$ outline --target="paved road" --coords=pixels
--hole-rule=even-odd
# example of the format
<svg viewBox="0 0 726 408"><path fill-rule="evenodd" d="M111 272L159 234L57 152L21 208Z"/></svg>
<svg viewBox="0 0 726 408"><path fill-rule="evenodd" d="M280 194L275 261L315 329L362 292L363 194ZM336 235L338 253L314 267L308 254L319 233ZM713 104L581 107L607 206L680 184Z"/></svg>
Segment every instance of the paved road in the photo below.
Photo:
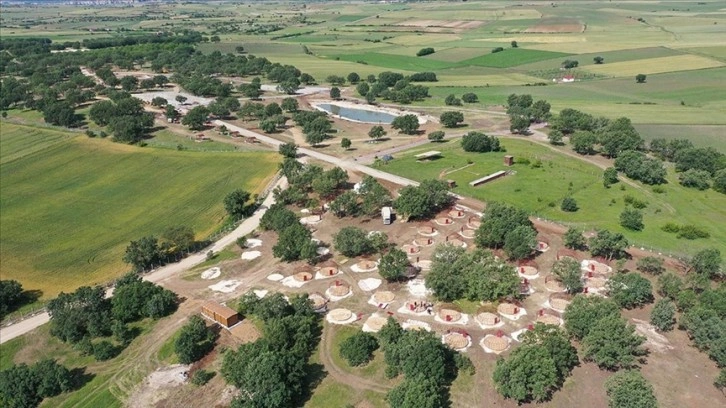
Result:
<svg viewBox="0 0 726 408"><path fill-rule="evenodd" d="M399 185L406 186L412 185L416 187L419 183L415 181L372 168L352 160L343 159L319 152L315 150L301 147L299 147L298 152L307 156L313 158L333 164L341 168L370 175L376 178L386 180ZM242 135L248 137L254 137L264 143L277 147L285 142L273 138L232 124L221 120L215 120L213 123L218 126L224 125L230 130L239 132Z"/></svg>
<svg viewBox="0 0 726 408"><path fill-rule="evenodd" d="M176 263L166 265L151 272L145 275L142 279L156 283L161 282L179 273L194 267L206 260L206 253L210 250L218 252L229 245L235 242L238 238L249 234L255 230L258 226L261 218L269 207L274 203L274 198L273 194L268 194L261 206L252 216L244 220L235 230L216 241L211 247L205 248L202 252L191 255ZM49 322L50 318L48 312L44 312L6 327L0 328L0 344L29 332L40 326ZM274 186L284 188L287 186L287 181L283 176ZM106 292L107 297L112 296L112 289Z"/></svg>

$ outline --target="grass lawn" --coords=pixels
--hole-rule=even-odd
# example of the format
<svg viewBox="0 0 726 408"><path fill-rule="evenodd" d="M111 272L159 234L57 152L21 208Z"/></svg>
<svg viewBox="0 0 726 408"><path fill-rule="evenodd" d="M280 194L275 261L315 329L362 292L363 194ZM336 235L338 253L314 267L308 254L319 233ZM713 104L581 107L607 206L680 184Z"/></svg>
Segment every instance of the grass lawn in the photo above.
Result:
<svg viewBox="0 0 726 408"><path fill-rule="evenodd" d="M609 189L603 188L600 169L575 158L565 156L547 147L521 139L503 139L502 143L515 160L527 158L533 163L540 161L541 167L516 163L511 169L517 173L477 187L470 187L468 182L506 168L502 164L503 153L465 153L455 141L435 146L443 154L441 159L421 163L417 162L413 155L433 149L432 145L426 145L398 154L394 160L381 168L386 171L416 180L431 179L451 179L458 182L454 192L486 201L500 201L519 206L536 216L584 228L602 228L622 232L635 244L669 252L677 255L688 254L709 247L717 247L726 253L726 230L715 227L726 221L726 196L711 190L701 192L680 186L672 169L663 194L653 194L651 187L638 184L639 189L622 183ZM624 199L626 195L648 202L648 207L643 210L646 228L639 232L625 230L619 224L619 215L625 207ZM692 241L680 240L673 235L662 232L659 228L668 222L697 225L709 231L711 238ZM576 199L580 208L576 213L563 212L559 208L562 199L569 195Z"/></svg>
<svg viewBox="0 0 726 408"><path fill-rule="evenodd" d="M2 236L0 271L5 279L18 279L25 288L41 290L45 300L62 291L70 291L83 284L104 283L129 269L120 259L128 242L146 235L159 235L169 226L184 224L192 227L200 240L216 229L225 217L222 200L227 193L238 188L257 193L268 183L276 169L278 157L271 153L214 153L145 148L118 144L105 140L66 136L62 132L35 127L5 123L0 141L0 179L0 229ZM49 141L36 141L47 137Z"/></svg>

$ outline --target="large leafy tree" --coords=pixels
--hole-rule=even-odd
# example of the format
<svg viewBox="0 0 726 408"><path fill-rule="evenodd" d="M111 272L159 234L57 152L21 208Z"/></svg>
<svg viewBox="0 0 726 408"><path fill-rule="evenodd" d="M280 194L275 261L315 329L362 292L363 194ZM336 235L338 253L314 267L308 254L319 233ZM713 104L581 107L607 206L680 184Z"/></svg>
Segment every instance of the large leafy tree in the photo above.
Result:
<svg viewBox="0 0 726 408"><path fill-rule="evenodd" d="M445 406L447 402L442 388L435 379L428 377L425 374L421 373L412 378L407 378L387 394L386 399L391 407L410 408L437 408Z"/></svg>
<svg viewBox="0 0 726 408"><path fill-rule="evenodd" d="M708 248L700 251L693 256L689 262L690 270L697 274L712 277L718 277L723 275L723 271L721 269L722 258L721 257L721 252L715 248Z"/></svg>
<svg viewBox="0 0 726 408"><path fill-rule="evenodd" d="M129 322L137 320L143 317L159 318L167 315L171 313L176 309L177 299L176 294L151 282L144 281L136 274L132 273L125 276L117 282L111 302L111 308L114 318L120 322Z"/></svg>
<svg viewBox="0 0 726 408"><path fill-rule="evenodd" d="M234 220L238 220L249 215L251 211L254 207L247 204L251 196L249 192L240 189L236 189L226 195L223 201L225 209L230 217Z"/></svg>
<svg viewBox="0 0 726 408"><path fill-rule="evenodd" d="M532 401L540 402L548 399L558 386L559 380L557 367L547 349L534 345L522 345L514 350L506 360L498 360L494 371L493 378L497 391L506 398L514 399L520 403Z"/></svg>
<svg viewBox="0 0 726 408"><path fill-rule="evenodd" d="M529 219L526 211L506 204L494 202L488 204L484 218L476 233L475 241L478 246L493 248L501 248L506 242L506 236L520 226L527 226L533 229L533 224Z"/></svg>
<svg viewBox="0 0 726 408"><path fill-rule="evenodd" d="M675 317L676 307L674 303L669 299L664 298L655 303L650 316L650 323L660 331L671 331L675 324Z"/></svg>
<svg viewBox="0 0 726 408"><path fill-rule="evenodd" d="M272 248L274 256L288 262L304 259L311 260L315 258L316 245L311 240L311 232L299 223L296 223L284 229L279 234L278 241Z"/></svg>
<svg viewBox="0 0 726 408"><path fill-rule="evenodd" d="M606 284L607 291L610 297L622 308L631 309L635 307L640 307L653 301L652 286L649 280L637 273L633 272L625 274L619 274L612 277Z"/></svg>
<svg viewBox="0 0 726 408"><path fill-rule="evenodd" d="M604 128L601 131L599 139L601 146L602 153L613 158L618 156L621 152L629 150L637 150L643 147L643 140L628 118L621 117L612 121Z"/></svg>
<svg viewBox="0 0 726 408"><path fill-rule="evenodd" d="M392 282L399 281L405 278L407 269L411 265L405 252L397 248L393 248L382 256L378 267L379 273L386 281Z"/></svg>
<svg viewBox="0 0 726 408"><path fill-rule="evenodd" d="M503 248L509 259L516 260L520 260L530 257L537 244L536 239L537 232L532 226L526 225L521 225L506 234Z"/></svg>
<svg viewBox="0 0 726 408"><path fill-rule="evenodd" d="M566 232L563 237L564 245L568 248L577 250L581 250L585 248L587 243L585 238L582 233L582 231L574 227L570 227Z"/></svg>
<svg viewBox="0 0 726 408"><path fill-rule="evenodd" d="M182 124L189 127L192 130L202 130L207 119L210 113L209 109L203 106L196 106L187 112L187 113L182 119Z"/></svg>
<svg viewBox="0 0 726 408"><path fill-rule="evenodd" d="M552 273L557 277L566 289L568 293L573 294L580 293L583 289L582 274L579 262L569 257L563 257L565 258L555 261L555 262L552 268Z"/></svg>
<svg viewBox="0 0 726 408"><path fill-rule="evenodd" d="M526 331L522 337L522 343L526 345L537 345L546 349L549 353L555 364L560 380L560 384L569 375L573 368L579 364L577 351L572 345L563 330L556 326L537 323L532 330Z"/></svg>
<svg viewBox="0 0 726 408"><path fill-rule="evenodd" d="M634 326L628 324L619 316L612 315L599 319L582 339L583 358L588 361L594 361L601 369L614 370L636 366L638 356L643 355L643 351L640 347L646 339L636 334Z"/></svg>
<svg viewBox="0 0 726 408"><path fill-rule="evenodd" d="M179 362L183 364L190 364L200 359L209 352L213 348L216 337L213 331L208 328L204 320L199 315L194 315L189 318L187 323L181 329L177 338L174 343L174 349L179 359Z"/></svg>
<svg viewBox="0 0 726 408"><path fill-rule="evenodd" d="M609 260L622 258L626 255L625 250L629 245L629 243L625 237L620 233L614 233L607 230L599 230L596 235L589 240L589 247L593 256L601 256L606 258Z"/></svg>
<svg viewBox="0 0 726 408"><path fill-rule="evenodd" d="M123 257L123 261L132 265L135 272L148 270L156 266L161 265L164 261L162 253L157 238L153 236L148 236L140 238L139 240L130 242L126 249Z"/></svg>
<svg viewBox="0 0 726 408"><path fill-rule="evenodd" d="M299 223L299 219L295 213L288 209L282 203L275 203L264 213L260 221L260 227L264 230L273 230L279 232L292 225Z"/></svg>
<svg viewBox="0 0 726 408"><path fill-rule="evenodd" d="M14 365L6 370L0 371L0 406L12 408L29 408L38 406L44 398L58 395L71 390L74 384L74 376L66 367L59 364L54 360L44 359L31 366L24 364Z"/></svg>
<svg viewBox="0 0 726 408"><path fill-rule="evenodd" d="M414 114L407 114L400 116L396 117L391 124L393 129L399 130L400 133L411 135L415 134L418 130L419 126L418 116Z"/></svg>
<svg viewBox="0 0 726 408"><path fill-rule="evenodd" d="M333 236L333 242L337 251L348 257L354 257L370 253L374 250L373 249L370 240L368 239L367 232L357 227L350 226L343 228Z"/></svg>
<svg viewBox="0 0 726 408"><path fill-rule="evenodd" d="M471 131L462 137L461 144L463 149L468 152L477 152L481 153L485 152L498 151L501 149L500 143L498 138L494 136L489 136L481 132Z"/></svg>
<svg viewBox="0 0 726 408"><path fill-rule="evenodd" d="M357 366L364 365L372 359L373 353L378 347L378 342L375 337L368 333L362 331L358 331L353 335L345 339L340 345L340 355L352 366Z"/></svg>
<svg viewBox="0 0 726 408"><path fill-rule="evenodd" d="M452 202L452 198L448 193L449 188L446 182L441 180L424 180L417 186L406 186L399 191L399 197L395 200L394 205L397 209L399 213L406 215L410 218L419 219L430 217L447 206Z"/></svg>
<svg viewBox="0 0 726 408"><path fill-rule="evenodd" d="M384 187L377 180L371 176L366 175L363 179L358 193L362 198L362 210L364 214L370 215L374 215L378 214L382 207L391 205L392 199L390 192Z"/></svg>
<svg viewBox="0 0 726 408"><path fill-rule="evenodd" d="M85 337L95 337L104 336L110 333L110 301L105 298L104 290L101 286L91 287L84 286L69 294L61 292L56 299L51 300L47 306L51 319L51 334L66 342L77 343Z"/></svg>
<svg viewBox="0 0 726 408"><path fill-rule="evenodd" d="M9 312L16 309L23 300L23 289L21 284L14 280L0 280L0 320Z"/></svg>
<svg viewBox="0 0 726 408"><path fill-rule="evenodd" d="M598 321L604 318L613 316L619 317L619 306L611 300L598 297L590 297L582 295L576 295L565 311L564 316L565 327L569 335L574 338L580 340L584 338Z"/></svg>
<svg viewBox="0 0 726 408"><path fill-rule="evenodd" d="M605 386L607 395L609 399L608 404L608 408L657 408L658 404L651 383L650 385L638 370L627 370L615 374L606 380Z"/></svg>

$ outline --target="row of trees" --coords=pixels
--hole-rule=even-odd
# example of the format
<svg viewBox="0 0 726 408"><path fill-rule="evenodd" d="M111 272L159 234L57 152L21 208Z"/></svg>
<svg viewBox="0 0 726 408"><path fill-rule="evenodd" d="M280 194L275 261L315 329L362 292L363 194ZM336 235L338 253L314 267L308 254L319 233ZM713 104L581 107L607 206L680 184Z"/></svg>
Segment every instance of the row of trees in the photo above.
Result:
<svg viewBox="0 0 726 408"><path fill-rule="evenodd" d="M359 83L356 87L356 91L360 96L365 97L368 103L373 104L378 97L397 103L407 104L416 101L423 100L429 96L429 91L428 87L414 84L415 82L436 81L436 75L430 72L418 73L411 76L407 77L400 73L386 71L379 73L377 78L371 74L367 81Z"/></svg>
<svg viewBox="0 0 726 408"><path fill-rule="evenodd" d="M14 365L8 369L0 371L0 404L5 407L12 408L30 408L38 406L44 398L51 397L70 391L81 385L80 373L76 370L72 371L54 360L44 359L30 366L24 364Z"/></svg>
<svg viewBox="0 0 726 408"><path fill-rule="evenodd" d="M112 358L131 342L135 334L126 324L145 318L157 319L175 312L177 305L177 298L174 293L150 282L142 281L136 274L128 274L117 281L113 298L107 299L103 288L99 286L93 287L82 287L71 293L63 293L49 302L47 308L50 315L50 334L72 345L84 354L93 354L99 361ZM108 340L92 341L99 337L105 337L113 335L115 344Z"/></svg>
<svg viewBox="0 0 726 408"><path fill-rule="evenodd" d="M539 123L547 121L551 117L550 110L551 106L546 100L539 100L534 102L532 96L528 94L517 95L512 93L508 98L507 103L507 113L510 118L510 132L525 134L532 122Z"/></svg>
<svg viewBox="0 0 726 408"><path fill-rule="evenodd" d="M291 296L289 304L281 293L271 294L259 300L254 293L247 293L240 301L239 312L247 316L253 315L263 321L262 338L254 342L241 345L237 350L229 350L224 355L221 372L226 381L239 389L240 393L232 402L231 407L267 407L272 408L298 405L302 400L314 369L309 363L310 357L317 348L320 336L320 318L313 310L311 303L306 294Z"/></svg>

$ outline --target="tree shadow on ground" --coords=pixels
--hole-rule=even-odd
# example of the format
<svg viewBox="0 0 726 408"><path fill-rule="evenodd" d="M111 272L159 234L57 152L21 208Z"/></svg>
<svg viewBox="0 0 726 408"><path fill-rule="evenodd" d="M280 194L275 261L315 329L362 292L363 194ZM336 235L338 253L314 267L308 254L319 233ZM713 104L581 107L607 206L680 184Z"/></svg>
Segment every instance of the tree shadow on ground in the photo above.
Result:
<svg viewBox="0 0 726 408"><path fill-rule="evenodd" d="M305 367L306 375L299 399L295 406L302 407L310 400L315 390L322 382L326 378L328 374L323 364L317 363L310 363Z"/></svg>

